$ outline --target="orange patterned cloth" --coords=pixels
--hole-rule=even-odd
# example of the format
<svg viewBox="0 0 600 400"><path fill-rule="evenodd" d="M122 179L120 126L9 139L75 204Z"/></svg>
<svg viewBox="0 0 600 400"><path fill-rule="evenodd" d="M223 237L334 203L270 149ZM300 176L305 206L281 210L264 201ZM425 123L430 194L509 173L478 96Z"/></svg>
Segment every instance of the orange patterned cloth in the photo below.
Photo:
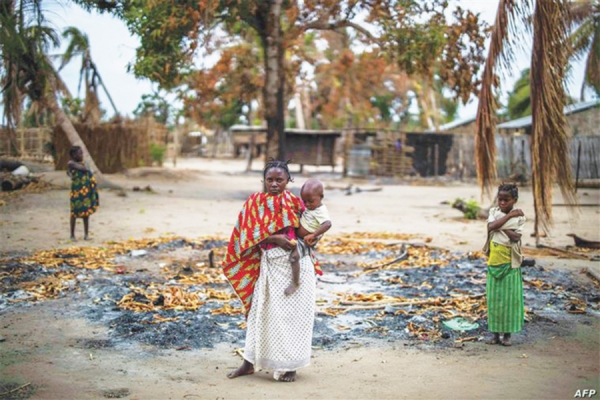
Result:
<svg viewBox="0 0 600 400"><path fill-rule="evenodd" d="M224 273L242 302L247 316L250 309L254 288L260 272L261 251L258 244L268 237L286 227L298 228L300 215L304 208L302 201L288 190L278 195L273 195L266 193L254 193L244 204L232 233L223 265ZM316 274L322 274L319 267L315 266Z"/></svg>

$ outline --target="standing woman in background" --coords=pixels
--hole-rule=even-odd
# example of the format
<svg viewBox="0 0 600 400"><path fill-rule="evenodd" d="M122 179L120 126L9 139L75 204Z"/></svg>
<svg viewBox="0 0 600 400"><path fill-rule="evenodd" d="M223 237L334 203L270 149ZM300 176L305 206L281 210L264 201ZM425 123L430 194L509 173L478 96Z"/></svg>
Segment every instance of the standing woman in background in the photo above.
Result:
<svg viewBox="0 0 600 400"><path fill-rule="evenodd" d="M75 241L75 227L77 218L82 218L84 225L84 240L90 240L89 233L89 218L93 213L97 211L99 204L99 198L97 188L97 183L91 171L87 169L83 162L83 150L78 146L72 146L69 152L70 158L67 165L67 174L71 177L70 206L70 239Z"/></svg>

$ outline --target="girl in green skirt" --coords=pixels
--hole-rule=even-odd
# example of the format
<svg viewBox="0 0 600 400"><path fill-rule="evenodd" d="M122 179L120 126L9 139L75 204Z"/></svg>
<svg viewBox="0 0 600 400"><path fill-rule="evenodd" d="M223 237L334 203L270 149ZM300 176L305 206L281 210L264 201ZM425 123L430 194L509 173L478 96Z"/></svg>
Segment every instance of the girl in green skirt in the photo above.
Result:
<svg viewBox="0 0 600 400"><path fill-rule="evenodd" d="M74 146L69 150L70 159L67 165L67 173L71 178L72 181L70 195L70 239L75 241L75 227L77 218L83 219L84 227L84 240L90 240L89 233L89 217L98 210L99 202L96 180L92 173L83 163L83 152L80 146Z"/></svg>
<svg viewBox="0 0 600 400"><path fill-rule="evenodd" d="M499 186L497 198L498 206L490 209L488 220L488 237L484 250L488 255L487 283L486 290L488 313L488 329L494 336L486 343L493 344L511 345L511 333L520 332L524 323L524 311L523 288L521 269L522 256L520 245L525 218L522 210L513 208L518 199L518 187L513 184L503 184Z"/></svg>

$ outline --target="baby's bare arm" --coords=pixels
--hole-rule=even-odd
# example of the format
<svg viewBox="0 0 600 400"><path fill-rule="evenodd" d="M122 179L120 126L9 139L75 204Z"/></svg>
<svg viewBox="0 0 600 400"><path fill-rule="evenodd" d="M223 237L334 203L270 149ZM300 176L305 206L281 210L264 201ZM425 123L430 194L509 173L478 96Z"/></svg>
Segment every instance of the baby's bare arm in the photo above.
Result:
<svg viewBox="0 0 600 400"><path fill-rule="evenodd" d="M304 238L303 238L308 245L312 247L316 244L318 240L316 240L327 231L331 228L331 222L329 221L325 221L315 232L307 234Z"/></svg>
<svg viewBox="0 0 600 400"><path fill-rule="evenodd" d="M319 228L312 233L316 236L319 236L323 234L328 231L331 227L332 225L331 221L324 221Z"/></svg>

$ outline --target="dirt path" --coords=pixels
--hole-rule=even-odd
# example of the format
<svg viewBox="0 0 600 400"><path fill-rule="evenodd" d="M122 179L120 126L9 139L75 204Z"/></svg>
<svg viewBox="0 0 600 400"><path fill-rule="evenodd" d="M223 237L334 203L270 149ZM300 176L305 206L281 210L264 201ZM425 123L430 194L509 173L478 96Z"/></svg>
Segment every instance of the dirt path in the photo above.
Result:
<svg viewBox="0 0 600 400"><path fill-rule="evenodd" d="M529 340L526 334L510 348L467 342L463 348L437 348L420 344L416 341L352 341L331 350L315 349L312 366L300 371L298 383L290 385L273 382L264 371L232 381L224 375L239 364L240 358L232 352L240 343L219 344L214 349L164 350L132 341L112 343L108 326L72 315L73 297L56 300L0 312L0 384L8 390L30 382L30 386L7 396L30 394L39 399L78 398L185 399L246 398L395 398L572 398L577 389L600 389L600 324L598 316L593 314L574 320L563 318L556 324L546 324L547 332ZM243 173L244 162L182 160L177 169L143 169L112 177L128 190L125 198L114 192L101 192L101 210L91 218L93 242L76 245L102 245L105 241L158 236L169 232L191 238L209 235L228 236L240 206L248 194L260 188L261 172ZM477 186L464 184L445 186L387 185L377 192L355 191L376 187L376 182L343 180L323 169L310 172L316 174L328 185L326 200L334 222L331 235L355 232L403 232L431 238L431 245L467 252L479 250L483 241L484 221L467 222L461 218L461 213L442 202L459 198L480 198ZM12 254L74 245L68 241L68 195L65 189L37 194L23 194L0 209L0 253ZM599 207L583 207L577 217L570 216L565 207L556 207L554 234L544 242L555 247L573 243L565 234L574 231L581 236L598 240ZM546 258L537 261L546 267L577 272L583 267L598 268L596 263ZM581 203L600 204L600 191L580 190ZM533 216L531 194L524 189L519 204L528 216ZM61 186L68 183L63 172L50 172L45 176ZM156 193L132 192L130 188L150 185ZM298 175L291 188L297 190L306 177ZM354 185L350 196L345 189L350 183ZM580 274L575 274L576 279L587 280ZM558 194L555 203L562 203Z"/></svg>
<svg viewBox="0 0 600 400"><path fill-rule="evenodd" d="M494 398L564 399L573 397L576 389L598 388L598 326L579 326L572 334L510 348L473 343L462 349L437 350L408 346L404 343L373 343L367 347L352 344L332 351L315 351L312 366L300 371L299 380L292 386L272 381L271 375L261 371L250 377L243 377L231 382L224 375L239 364L239 357L232 354L232 345L220 345L213 349L188 351L160 350L133 344L128 347L94 349L89 345L107 339L108 335L104 326L95 326L84 320L62 319L57 309L68 304L59 302L37 308L25 314L3 317L3 335L10 328L9 349L2 349L3 376L35 383L36 389L34 398L55 399L75 398L80 399L110 397L122 392L132 399L233 398L335 399ZM33 321L44 322L44 329L31 329Z"/></svg>

